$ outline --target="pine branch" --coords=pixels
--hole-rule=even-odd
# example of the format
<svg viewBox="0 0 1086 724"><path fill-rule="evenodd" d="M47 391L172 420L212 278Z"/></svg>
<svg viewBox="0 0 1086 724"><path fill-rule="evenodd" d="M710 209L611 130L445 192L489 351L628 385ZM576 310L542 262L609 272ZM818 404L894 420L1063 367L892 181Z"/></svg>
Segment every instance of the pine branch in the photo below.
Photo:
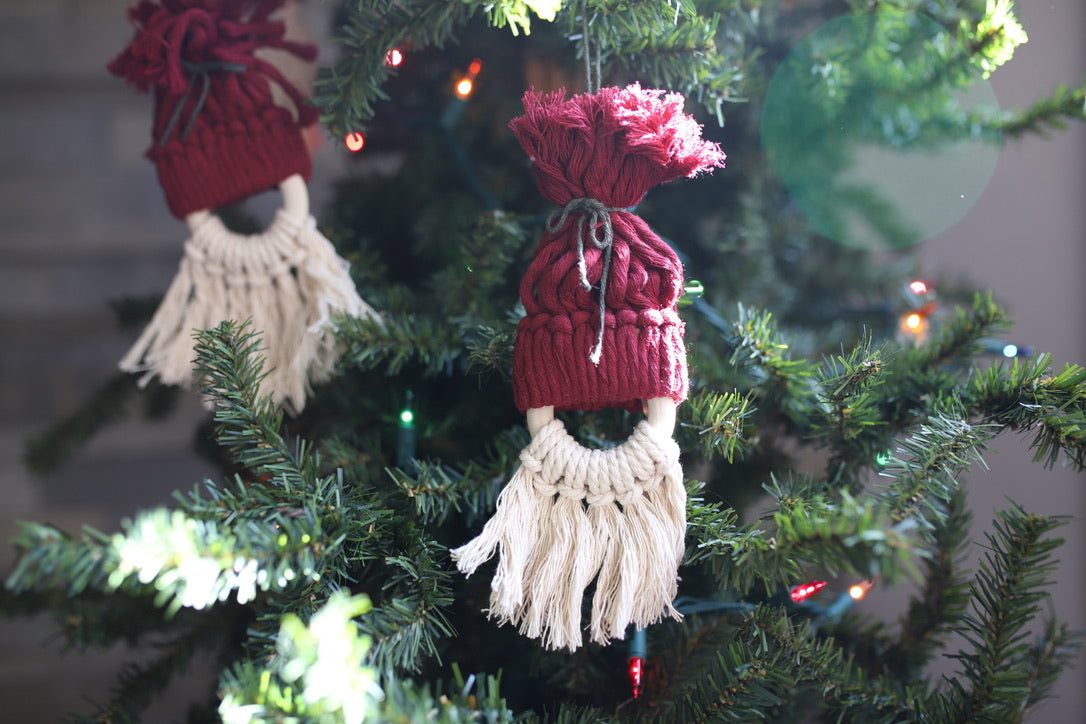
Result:
<svg viewBox="0 0 1086 724"><path fill-rule="evenodd" d="M734 509L717 502L704 503L700 496L705 484L698 482L693 490L688 489L687 522L687 537L695 542L687 548L684 563L690 565L703 561L712 561L714 566L718 568L729 566L720 561L720 555L731 556L731 551L762 547L765 531L755 526L740 527L738 514Z"/></svg>
<svg viewBox="0 0 1086 724"><path fill-rule="evenodd" d="M1043 630L1030 647L1027 657L1029 668L1029 677L1027 685L1030 693L1024 707L1026 712L1050 696L1058 678L1067 669L1072 667L1082 647L1084 634L1080 632L1071 632L1066 624L1050 618L1045 621Z"/></svg>
<svg viewBox="0 0 1086 724"><path fill-rule="evenodd" d="M416 671L424 658L438 657L437 640L454 634L444 612L452 603L451 576L447 569L436 562L436 544L424 542L398 555L391 555L385 558L380 580L382 591L381 600L361 622L361 630L372 637L374 645L368 659L381 671ZM360 582L364 584L379 572L374 569Z"/></svg>
<svg viewBox="0 0 1086 724"><path fill-rule="evenodd" d="M883 350L872 349L870 337L866 337L848 353L826 360L816 376L821 389L819 410L822 419L815 419L808 437L829 447L830 455L827 461L827 479L831 485L847 485L851 492L859 491L859 469L871 466L878 453L885 449L888 432L876 390L883 382Z"/></svg>
<svg viewBox="0 0 1086 724"><path fill-rule="evenodd" d="M736 641L736 625L723 616L708 617L689 617L682 627L667 625L668 645L663 648L655 675L649 679L645 695L646 705L634 708L628 718L633 721L687 722L720 720L745 721L760 719L767 708L778 703L780 698L767 694L765 678L768 670L764 663L752 659L742 660L743 653Z"/></svg>
<svg viewBox="0 0 1086 724"><path fill-rule="evenodd" d="M588 27L592 42L599 43L599 51L606 65L617 65L636 77L648 79L654 87L672 89L703 105L721 126L724 122L723 102L743 100L739 87L744 78L744 37L754 29L748 15L738 2L719 3L716 12L702 14L693 2L671 2L592 0L588 4ZM567 36L583 60L583 27L579 3L571 3L566 18Z"/></svg>
<svg viewBox="0 0 1086 724"><path fill-rule="evenodd" d="M906 440L900 443L899 452L890 458L880 475L893 481L880 489L879 496L888 507L894 521L912 520L920 525L924 531L931 531L947 514L947 506L959 485L958 476L975 463L984 464L981 454L986 444L999 431L995 425L971 424L963 419L959 411L950 410L934 415Z"/></svg>
<svg viewBox="0 0 1086 724"><path fill-rule="evenodd" d="M376 682L377 672L361 663L370 646L370 640L359 633L354 618L369 611L369 601L363 596L351 597L343 593L335 593L306 623L297 615L287 614L282 619L273 650L277 654L268 661L242 660L223 673L220 683L221 700L219 714L225 722L339 721L360 722L377 712L381 691Z"/></svg>
<svg viewBox="0 0 1086 724"><path fill-rule="evenodd" d="M433 297L441 302L444 309L455 310L456 316L463 319L494 319L505 313L508 308L510 299L515 299L517 276L512 268L529 241L527 223L529 219L501 211L492 211L478 214L465 229L453 235L451 246L453 253L447 266L435 272L427 283Z"/></svg>
<svg viewBox="0 0 1086 724"><path fill-rule="evenodd" d="M372 665L371 637L365 633L367 620L374 614L366 597L335 593L306 621L294 614L284 615L270 649L276 653L269 659L247 659L236 663L221 677L219 714L225 722L243 721L264 724L287 721L338 722L357 724L363 721L426 721L446 724L474 722L511 722L515 720L500 692L500 677L464 677L454 663L449 689L439 682L434 686L401 678Z"/></svg>
<svg viewBox="0 0 1086 724"><path fill-rule="evenodd" d="M1004 312L992 301L990 293L974 296L972 310L957 309L953 317L941 327L935 337L925 344L904 350L885 365L878 389L873 392L888 434L904 433L918 424L945 425L936 421L946 410L963 407L965 411L952 413L951 417L959 417L967 422L973 417L977 405L968 400L966 375L973 371L965 362L982 351L985 339L997 334L1007 323ZM876 447L866 461L875 463L882 454Z"/></svg>
<svg viewBox="0 0 1086 724"><path fill-rule="evenodd" d="M965 614L954 630L962 635L970 647L950 656L962 665L960 676L947 680L944 708L950 722L990 721L1021 722L1034 694L1029 685L1037 677L1043 677L1055 659L1031 649L1025 642L1027 623L1039 613L1040 604L1048 595L1043 589L1050 584L1055 565L1052 555L1063 539L1047 536L1066 519L1027 513L1016 505L1011 510L998 512L994 524L995 532L987 534L988 548L970 592L972 614ZM1022 674L1023 666L1032 673L1025 678Z"/></svg>
<svg viewBox="0 0 1086 724"><path fill-rule="evenodd" d="M14 593L62 591L68 596L78 596L87 591L115 592L154 597L156 606L163 607L168 618L183 607L204 610L232 596L243 604L255 599L258 591L282 590L338 572L345 534L336 530L335 518L317 515L311 510L302 515L283 514L269 521L239 519L234 525L193 518L179 510L156 509L144 511L122 525L122 532L109 536L89 530L77 541L53 527L27 523L16 543L22 554L6 585Z"/></svg>
<svg viewBox="0 0 1086 724"><path fill-rule="evenodd" d="M129 663L124 666L112 690L110 699L92 715L76 717L78 721L97 724L117 724L140 721L141 715L152 702L171 682L175 676L187 669L194 655L202 648L221 645L223 632L220 621L214 618L205 617L201 622L197 622L169 639L155 644L156 655L148 662Z"/></svg>
<svg viewBox="0 0 1086 724"><path fill-rule="evenodd" d="M1071 89L1064 85L1060 85L1047 96L1037 101L1027 108L1010 114L1002 122L1002 132L1010 138L1017 138L1030 133L1046 137L1049 129L1062 130L1066 128L1068 120L1086 121L1086 85Z"/></svg>
<svg viewBox="0 0 1086 724"><path fill-rule="evenodd" d="M1048 374L1051 364L1051 355L1044 354L1025 361L1014 360L1009 369L1002 361L971 377L961 395L970 410L992 424L1015 430L1037 430L1031 446L1035 451L1034 461L1043 461L1047 468L1053 466L1062 453L1074 467L1080 470L1086 467L1086 370L1077 365L1066 365L1055 375Z"/></svg>
<svg viewBox="0 0 1086 724"><path fill-rule="evenodd" d="M39 592L60 591L71 597L89 589L103 589L112 569L118 562L115 552L108 546L109 538L105 534L86 528L83 541L74 541L70 535L51 525L34 523L22 523L20 533L12 542L20 556L5 583L7 589L16 594Z"/></svg>
<svg viewBox="0 0 1086 724"><path fill-rule="evenodd" d="M895 643L879 656L894 676L909 679L915 678L922 667L942 644L944 637L966 609L969 597L967 584L960 570L966 547L969 543L969 526L971 515L965 506L965 493L960 488L952 494L945 517L936 522L931 533L932 544L928 555L924 558L920 589L910 601L908 609L900 621L900 631Z"/></svg>
<svg viewBox="0 0 1086 724"><path fill-rule="evenodd" d="M418 0L393 3L383 0L353 2L348 8L342 36L337 39L345 52L333 66L322 68L317 80L314 102L323 110L322 120L334 135L363 130L374 115L376 102L389 98L382 87L395 71L386 66L385 55L389 49L406 45L416 49L442 47L454 38L456 31L481 12L492 27L507 27L515 34L530 31L528 9L563 28L574 52L582 52L581 3L568 2L557 7L543 0L503 0L496 2L477 0L435 4ZM601 60L609 66L622 65L642 77L654 87L675 89L698 101L723 124L722 103L739 99L738 87L743 78L744 36L754 31L750 11L734 1L720 12L702 15L694 3L682 0L671 3L636 1L593 0L589 5L589 31L600 46Z"/></svg>
<svg viewBox="0 0 1086 724"><path fill-rule="evenodd" d="M339 318L337 329L346 346L342 364L352 364L363 369L382 369L391 374L398 374L411 362L416 361L422 365L427 377L445 372L463 356L463 344L458 327L447 320L422 315L384 313L381 322L355 317Z"/></svg>
<svg viewBox="0 0 1086 724"><path fill-rule="evenodd" d="M57 470L98 434L132 413L132 401L137 398L142 404L144 415L152 419L162 416L172 407L177 389L154 383L140 396L141 383L135 375L119 372L97 388L81 406L69 415L28 439L23 459L31 473L44 474Z"/></svg>
<svg viewBox="0 0 1086 724"><path fill-rule="evenodd" d="M435 3L424 0L409 0L405 2L391 2L387 0L358 0L346 8L344 23L340 27L342 34L336 39L344 51L335 64L320 69L315 86L314 103L322 109L322 123L335 135L365 130L367 122L373 117L375 103L388 97L381 87L394 72L384 60L390 49L403 46L422 48L431 46L442 47L453 38L455 33L477 10L476 3L462 2Z"/></svg>
<svg viewBox="0 0 1086 724"><path fill-rule="evenodd" d="M798 424L804 421L805 411L810 409L816 392L813 379L815 368L806 360L792 359L788 352L789 346L781 340L771 313L749 309L739 304L738 315L728 340L733 349L730 363L740 367L752 377L755 395L766 397L767 403L775 404L788 419Z"/></svg>
<svg viewBox="0 0 1086 724"><path fill-rule="evenodd" d="M814 626L795 623L784 610L759 605L735 627L720 617L706 623L699 619L670 648L667 657L677 657L675 664L665 659L663 689L648 692L654 699L646 709L635 712L634 720L699 722L718 721L796 721L815 706L813 696L844 716L860 713L858 721L890 721L906 712L899 689L889 680L868 679L841 648L831 640L818 641Z"/></svg>
<svg viewBox="0 0 1086 724"><path fill-rule="evenodd" d="M911 534L914 524L910 521L893 522L886 508L861 502L844 491L831 500L817 489L782 485L776 481L766 488L778 502L778 508L769 515L771 530L758 524L745 526L728 525L728 515L717 509L697 511L689 529L697 542L698 557L709 557L721 586L745 592L759 582L771 591L798 580L805 566L822 566L832 574L846 570L866 578L895 578L905 571L911 572L917 544ZM714 515L724 517L723 521L713 520Z"/></svg>
<svg viewBox="0 0 1086 724"><path fill-rule="evenodd" d="M500 692L500 676L491 675L479 677L472 675L465 679L454 663L452 667L453 678L446 690L440 681L433 686L404 679L391 679L383 682L384 699L381 705L380 721L396 722L419 721L435 722L439 724L453 724L483 722L498 724L532 720L513 714ZM597 719L559 719L555 721L576 721L580 722L601 721Z"/></svg>
<svg viewBox="0 0 1086 724"><path fill-rule="evenodd" d="M492 511L499 491L511 475L515 466L519 464L519 453L527 446L529 439L525 428L519 426L505 431L492 440L487 458L477 461L471 461L462 466L448 466L436 461L416 461L416 469L412 475L398 469L391 469L387 471L397 486L414 502L417 511L425 523L440 523L446 520L453 511L466 515L465 524L472 525L475 519Z"/></svg>
<svg viewBox="0 0 1086 724"><path fill-rule="evenodd" d="M740 635L753 656L776 656L783 664L792 668L793 687L798 690L806 689L817 697L829 712L854 721L888 722L901 721L915 715L911 703L916 695L907 684L884 677L867 677L847 653L831 639L819 640L816 628L809 623L796 624L786 613L761 605L748 620L745 633L741 630Z"/></svg>
<svg viewBox="0 0 1086 724"><path fill-rule="evenodd" d="M96 391L79 409L44 432L32 437L28 440L24 461L32 472L42 474L55 470L97 433L123 418L126 413L127 404L137 391L136 379L132 375L121 373L115 375Z"/></svg>
<svg viewBox="0 0 1086 724"><path fill-rule="evenodd" d="M275 481L287 487L304 485L315 476L316 460L303 442L293 449L282 437L283 413L276 409L269 396L260 397L258 390L264 376L263 361L258 352L260 348L259 333L253 331L248 323L240 324L226 320L213 328L200 332L195 345L195 370L201 379L203 392L215 401L214 419L217 441L230 452L232 459L259 477Z"/></svg>
<svg viewBox="0 0 1086 724"><path fill-rule="evenodd" d="M956 309L954 317L942 326L934 339L930 342L905 353L904 369L934 370L959 360L969 359L983 350L983 339L995 336L1006 329L1009 324L1006 313L993 301L991 291L983 294L975 294L971 310Z"/></svg>
<svg viewBox="0 0 1086 724"><path fill-rule="evenodd" d="M693 393L679 410L679 423L676 434L677 441L684 450L700 446L706 458L721 457L729 463L744 455L750 444L746 437L744 423L753 412L751 396L733 392L724 394L704 389Z"/></svg>
<svg viewBox="0 0 1086 724"><path fill-rule="evenodd" d="M616 719L615 715L593 707L573 705L562 701L553 712L548 711L540 713L530 712L523 714L523 718L516 720L528 724L615 724Z"/></svg>
<svg viewBox="0 0 1086 724"><path fill-rule="evenodd" d="M513 361L516 332L516 319L508 319L499 325L480 323L468 330L465 342L469 363L469 371L481 374L488 372L497 372L504 381L510 379Z"/></svg>

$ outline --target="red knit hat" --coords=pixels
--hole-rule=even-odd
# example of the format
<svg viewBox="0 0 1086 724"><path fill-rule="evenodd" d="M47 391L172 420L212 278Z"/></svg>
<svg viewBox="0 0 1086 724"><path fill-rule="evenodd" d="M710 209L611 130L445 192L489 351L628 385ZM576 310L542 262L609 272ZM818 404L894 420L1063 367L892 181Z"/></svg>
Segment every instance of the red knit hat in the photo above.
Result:
<svg viewBox="0 0 1086 724"><path fill-rule="evenodd" d="M300 130L317 120L317 112L272 64L253 55L256 48L279 48L309 61L316 57L316 46L283 40L284 23L269 21L269 16L283 5L283 0L142 0L128 12L137 32L130 45L108 65L108 69L142 92L155 88L153 144L146 154L156 167L171 212L180 219L194 211L227 205L274 187L291 175L300 174L308 181L312 166ZM294 106L293 111L274 104L269 80L284 89Z"/></svg>
<svg viewBox="0 0 1086 724"><path fill-rule="evenodd" d="M527 314L518 325L513 371L514 400L521 411L552 405L558 410L616 407L639 411L643 399L669 396L678 403L686 398L688 382L682 323L675 308L682 289L683 270L677 255L629 208L637 204L648 190L661 183L723 165L724 155L716 144L700 139L700 126L683 112L683 96L642 89L636 84L623 89L610 88L565 99L564 92L542 95L530 91L524 97L525 114L509 124L533 163L532 169L542 196L563 208L551 217L519 290Z"/></svg>

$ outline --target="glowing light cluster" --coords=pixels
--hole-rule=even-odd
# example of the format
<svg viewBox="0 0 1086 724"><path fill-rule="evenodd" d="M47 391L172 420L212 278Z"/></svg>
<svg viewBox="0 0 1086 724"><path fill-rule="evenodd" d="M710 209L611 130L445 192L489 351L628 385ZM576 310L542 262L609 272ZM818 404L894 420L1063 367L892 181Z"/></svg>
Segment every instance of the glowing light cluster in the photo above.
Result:
<svg viewBox="0 0 1086 724"><path fill-rule="evenodd" d="M386 52L385 61L386 66L391 67L398 67L403 63L404 57L402 52L397 48L393 48Z"/></svg>
<svg viewBox="0 0 1086 724"><path fill-rule="evenodd" d="M466 74L459 79L455 86L455 92L458 98L465 100L470 97L474 89L474 84L475 80L482 68L482 61L477 58L472 60L468 67Z"/></svg>

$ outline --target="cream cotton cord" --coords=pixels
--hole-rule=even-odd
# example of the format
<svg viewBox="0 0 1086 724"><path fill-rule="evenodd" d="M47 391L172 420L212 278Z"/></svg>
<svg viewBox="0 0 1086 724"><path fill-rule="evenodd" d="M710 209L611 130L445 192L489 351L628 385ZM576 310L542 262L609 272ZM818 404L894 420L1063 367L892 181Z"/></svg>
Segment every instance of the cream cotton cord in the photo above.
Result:
<svg viewBox="0 0 1086 724"><path fill-rule="evenodd" d="M118 365L124 371L143 372L142 384L156 377L166 384L193 385L194 336L197 331L211 328L226 320L252 321L252 330L261 333L267 374L260 392L271 395L274 402L296 412L303 407L312 382L327 379L334 369L338 348L329 323L333 312L377 318L375 311L359 297L348 272L348 265L319 231L306 205L289 204L278 211L271 225L262 234L242 235L228 230L219 218L207 212L191 214L189 220L191 232L177 273L149 325Z"/></svg>
<svg viewBox="0 0 1086 724"><path fill-rule="evenodd" d="M451 553L460 570L469 575L498 551L500 560L492 582L489 615L501 623L510 622L528 637L540 638L546 648L576 650L582 643L581 604L586 589L596 580L589 631L592 640L601 643L623 636L630 623L642 628L666 616L681 618L671 603L677 591L677 570L684 548L686 498L677 443L647 420L640 423L625 443L607 450L588 450L575 441L559 420L552 419L535 432L530 444L521 452L519 469L498 497L496 512L477 538Z"/></svg>

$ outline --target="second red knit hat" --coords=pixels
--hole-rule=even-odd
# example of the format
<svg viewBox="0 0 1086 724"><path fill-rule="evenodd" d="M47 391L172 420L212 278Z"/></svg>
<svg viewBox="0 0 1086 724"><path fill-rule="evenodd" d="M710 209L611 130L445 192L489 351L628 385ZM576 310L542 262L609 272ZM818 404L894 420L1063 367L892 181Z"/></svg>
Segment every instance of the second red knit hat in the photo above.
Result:
<svg viewBox="0 0 1086 724"><path fill-rule="evenodd" d="M170 211L180 219L195 211L227 205L276 186L291 175L300 174L308 181L312 165L300 129L317 121L317 112L275 66L253 53L259 48L278 48L310 61L316 57L316 47L284 40L285 24L268 19L283 5L283 0L142 0L128 11L136 32L131 44L108 65L109 70L143 92L154 89L153 143L146 155L155 165ZM294 109L281 107L273 101L271 82L282 88Z"/></svg>

